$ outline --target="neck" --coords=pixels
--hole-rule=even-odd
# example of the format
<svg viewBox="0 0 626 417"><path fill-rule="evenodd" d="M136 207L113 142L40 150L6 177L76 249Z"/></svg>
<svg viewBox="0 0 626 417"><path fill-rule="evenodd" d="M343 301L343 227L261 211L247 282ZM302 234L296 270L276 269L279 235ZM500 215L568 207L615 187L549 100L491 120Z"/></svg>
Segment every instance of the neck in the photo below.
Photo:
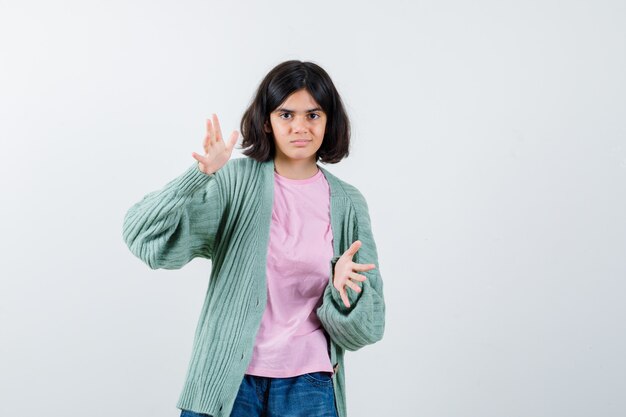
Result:
<svg viewBox="0 0 626 417"><path fill-rule="evenodd" d="M306 179L315 175L319 169L315 161L311 159L307 160L283 160L277 157L274 160L274 170L281 176L291 179Z"/></svg>

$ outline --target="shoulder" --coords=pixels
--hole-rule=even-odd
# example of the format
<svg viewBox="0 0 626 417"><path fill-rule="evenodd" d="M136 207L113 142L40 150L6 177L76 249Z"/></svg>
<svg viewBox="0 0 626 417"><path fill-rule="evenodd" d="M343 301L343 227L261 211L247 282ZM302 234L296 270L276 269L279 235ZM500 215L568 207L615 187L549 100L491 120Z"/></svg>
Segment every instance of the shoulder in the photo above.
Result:
<svg viewBox="0 0 626 417"><path fill-rule="evenodd" d="M354 185L349 183L345 183L344 188L349 198L355 206L356 210L363 210L367 211L368 206L366 199L360 190Z"/></svg>
<svg viewBox="0 0 626 417"><path fill-rule="evenodd" d="M368 207L367 202L362 192L353 184L344 180L324 169L324 173L325 173L328 181L332 183L331 185L335 190L335 195L341 196L347 198L352 204L357 212L368 212Z"/></svg>
<svg viewBox="0 0 626 417"><path fill-rule="evenodd" d="M234 183L250 175L256 174L263 164L249 157L240 157L238 158L232 158L221 168L215 174L219 181L225 183Z"/></svg>
<svg viewBox="0 0 626 417"><path fill-rule="evenodd" d="M247 169L252 169L255 167L261 166L259 162L251 158L247 157L240 157L236 158L232 158L220 169L225 172L232 171L236 172Z"/></svg>

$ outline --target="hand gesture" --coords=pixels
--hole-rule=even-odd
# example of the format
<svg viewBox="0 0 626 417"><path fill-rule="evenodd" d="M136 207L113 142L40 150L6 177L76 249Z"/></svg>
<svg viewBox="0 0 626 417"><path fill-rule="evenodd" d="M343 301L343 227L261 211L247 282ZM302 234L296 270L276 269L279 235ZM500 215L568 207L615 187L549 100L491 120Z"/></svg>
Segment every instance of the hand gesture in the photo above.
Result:
<svg viewBox="0 0 626 417"><path fill-rule="evenodd" d="M219 121L216 114L212 114L213 123L208 118L206 123L207 131L203 144L205 155L203 156L193 152L192 157L198 161L198 166L201 171L208 175L212 174L221 168L230 158L233 149L238 137L238 133L236 130L232 132L228 144L223 142Z"/></svg>
<svg viewBox="0 0 626 417"><path fill-rule="evenodd" d="M364 282L366 278L366 276L356 273L355 271L367 271L375 268L375 264L360 264L352 262L352 258L361 246L361 241L357 240L342 254L335 264L334 273L333 285L339 292L345 306L349 308L350 306L345 287L349 287L356 292L361 292L361 289L353 280Z"/></svg>

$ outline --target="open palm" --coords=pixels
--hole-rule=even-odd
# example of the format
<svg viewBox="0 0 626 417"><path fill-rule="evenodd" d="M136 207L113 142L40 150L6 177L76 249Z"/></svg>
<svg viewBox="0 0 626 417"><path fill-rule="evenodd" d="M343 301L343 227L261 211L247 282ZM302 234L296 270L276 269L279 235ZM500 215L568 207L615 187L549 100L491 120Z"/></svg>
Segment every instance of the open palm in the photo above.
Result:
<svg viewBox="0 0 626 417"><path fill-rule="evenodd" d="M205 155L201 155L195 152L192 153L192 157L197 160L199 169L204 173L209 175L215 172L225 165L230 158L238 137L238 133L235 129L231 134L229 142L224 143L219 122L217 115L213 113L212 120L207 119L206 125L207 131L203 145Z"/></svg>
<svg viewBox="0 0 626 417"><path fill-rule="evenodd" d="M334 273L333 285L339 292L344 305L349 308L350 306L346 290L346 286L357 292L361 292L361 288L353 281L358 281L362 282L366 280L366 276L357 273L357 271L361 272L370 270L375 268L375 264L359 264L352 261L353 257L362 245L361 241L357 240L342 254L335 264Z"/></svg>

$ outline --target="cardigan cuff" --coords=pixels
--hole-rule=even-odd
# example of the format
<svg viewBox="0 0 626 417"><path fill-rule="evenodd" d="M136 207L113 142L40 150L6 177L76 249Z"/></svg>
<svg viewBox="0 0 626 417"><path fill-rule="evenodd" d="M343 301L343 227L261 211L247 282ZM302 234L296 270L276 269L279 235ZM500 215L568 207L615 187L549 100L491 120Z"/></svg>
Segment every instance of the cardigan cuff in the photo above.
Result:
<svg viewBox="0 0 626 417"><path fill-rule="evenodd" d="M195 162L178 178L177 183L177 187L180 193L185 194L190 194L199 189L209 181L215 177L215 173L210 174L208 175L200 170L197 162Z"/></svg>

